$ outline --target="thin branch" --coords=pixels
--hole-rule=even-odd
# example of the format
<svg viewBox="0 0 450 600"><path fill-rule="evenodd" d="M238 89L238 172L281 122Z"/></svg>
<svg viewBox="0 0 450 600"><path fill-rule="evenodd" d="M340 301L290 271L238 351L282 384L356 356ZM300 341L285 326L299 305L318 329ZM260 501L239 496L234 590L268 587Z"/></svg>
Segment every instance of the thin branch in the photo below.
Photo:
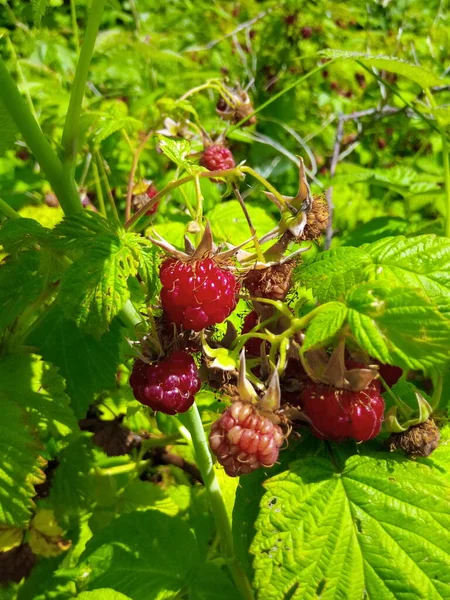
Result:
<svg viewBox="0 0 450 600"><path fill-rule="evenodd" d="M126 201L125 216L125 221L129 220L131 216L131 206L133 193L134 181L136 171L139 161L140 156L142 152L153 133L151 130L145 137L134 153L133 160L128 180L127 195Z"/></svg>
<svg viewBox="0 0 450 600"><path fill-rule="evenodd" d="M330 178L334 177L339 159L341 144L343 133L344 121L341 114L339 118L335 139L332 158L330 166ZM327 228L325 244L325 248L329 249L331 244L333 233L333 228L332 224L334 207L332 199L333 192L333 188L331 185L326 192L326 197L329 213L329 218Z"/></svg>

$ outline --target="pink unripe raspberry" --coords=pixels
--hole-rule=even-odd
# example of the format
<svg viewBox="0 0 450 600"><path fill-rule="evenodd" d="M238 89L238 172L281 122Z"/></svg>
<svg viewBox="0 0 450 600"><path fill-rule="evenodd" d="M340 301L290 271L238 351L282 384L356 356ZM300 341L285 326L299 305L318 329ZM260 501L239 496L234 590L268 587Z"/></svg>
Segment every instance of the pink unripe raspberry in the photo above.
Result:
<svg viewBox="0 0 450 600"><path fill-rule="evenodd" d="M204 151L200 161L200 164L210 171L223 170L231 169L235 167L235 162L232 154L230 150L223 146L215 144L210 146Z"/></svg>
<svg viewBox="0 0 450 600"><path fill-rule="evenodd" d="M280 427L272 423L268 418L261 415L253 404L241 401L236 401L229 407L213 425L209 438L210 446L212 451L229 476L238 476L247 474L261 467L272 467L278 458L279 451L284 439L283 433Z"/></svg>
<svg viewBox="0 0 450 600"><path fill-rule="evenodd" d="M138 401L154 410L173 415L173 414L186 412L192 405L201 385L196 364L189 354L179 351L175 351L163 360L155 364L148 364L140 359L136 359L130 379L130 383L135 397Z"/></svg>

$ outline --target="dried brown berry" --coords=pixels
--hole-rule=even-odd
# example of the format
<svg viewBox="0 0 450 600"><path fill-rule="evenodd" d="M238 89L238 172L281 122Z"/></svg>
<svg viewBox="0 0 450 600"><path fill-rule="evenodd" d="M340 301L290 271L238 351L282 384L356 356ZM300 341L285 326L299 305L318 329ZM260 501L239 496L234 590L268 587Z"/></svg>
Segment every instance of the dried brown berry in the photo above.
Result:
<svg viewBox="0 0 450 600"><path fill-rule="evenodd" d="M243 284L253 297L269 298L275 300L284 300L292 286L292 275L295 264L294 260L279 265L275 265L264 269L253 269L248 272L244 279Z"/></svg>
<svg viewBox="0 0 450 600"><path fill-rule="evenodd" d="M427 457L431 455L434 450L438 447L440 438L440 433L438 428L433 419L429 418L427 421L411 427L406 431L398 433L392 433L388 440L390 451L401 450L410 458Z"/></svg>
<svg viewBox="0 0 450 600"><path fill-rule="evenodd" d="M326 200L322 195L314 198L311 212L307 216L307 223L301 236L301 239L306 240L313 240L318 238L325 230L326 232L329 216L329 208Z"/></svg>
<svg viewBox="0 0 450 600"><path fill-rule="evenodd" d="M24 578L28 577L35 563L36 558L30 547L26 542L6 552L0 552L0 586L5 586L13 582L18 583Z"/></svg>

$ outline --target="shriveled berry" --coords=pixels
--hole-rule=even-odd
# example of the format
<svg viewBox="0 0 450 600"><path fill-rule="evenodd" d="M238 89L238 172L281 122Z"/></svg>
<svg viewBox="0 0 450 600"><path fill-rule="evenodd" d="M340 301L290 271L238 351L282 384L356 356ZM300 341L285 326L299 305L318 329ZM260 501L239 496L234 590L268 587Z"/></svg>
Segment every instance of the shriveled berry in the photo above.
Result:
<svg viewBox="0 0 450 600"><path fill-rule="evenodd" d="M206 258L190 263L185 263L169 258L164 261L160 269L160 279L162 284L161 301L165 313L170 321L187 329L198 331L223 321L229 316L236 306L238 293L240 286L231 272L218 266L212 258Z"/></svg>
<svg viewBox="0 0 450 600"><path fill-rule="evenodd" d="M351 390L341 389L311 381L302 389L300 397L300 404L303 411L310 421L311 428L315 436L321 439L326 439L338 442L351 438L360 441L367 441L377 436L380 432L384 409L384 401L381 395L379 381L374 381L362 391L356 392Z"/></svg>
<svg viewBox="0 0 450 600"><path fill-rule="evenodd" d="M215 144L210 146L204 151L200 161L201 165L210 171L223 170L231 169L235 167L235 162L232 154L230 150L222 145Z"/></svg>
<svg viewBox="0 0 450 600"><path fill-rule="evenodd" d="M253 297L261 297L276 300L284 300L292 286L292 275L295 265L295 261L289 261L285 263L268 267L264 269L253 269L247 272L244 279L243 284L248 290Z"/></svg>
<svg viewBox="0 0 450 600"><path fill-rule="evenodd" d="M28 543L24 543L6 552L0 552L0 587L5 586L13 582L18 583L24 578L30 577L29 576L37 558L33 553Z"/></svg>
<svg viewBox="0 0 450 600"><path fill-rule="evenodd" d="M261 467L272 467L278 458L279 451L284 439L281 428L271 422L268 418L261 415L253 404L241 401L236 401L229 407L213 425L210 433L209 440L211 449L229 476L238 476L247 474Z"/></svg>
<svg viewBox="0 0 450 600"><path fill-rule="evenodd" d="M430 456L435 449L439 446L440 432L433 419L429 418L427 421L413 426L404 432L392 433L387 442L391 451L402 450L405 454L411 458L426 457Z"/></svg>
<svg viewBox="0 0 450 600"><path fill-rule="evenodd" d="M163 360L155 364L148 364L139 359L136 359L130 379L130 383L135 397L138 401L156 411L160 411L168 414L185 413L192 405L201 385L196 365L193 359L189 354L179 351L175 351Z"/></svg>
<svg viewBox="0 0 450 600"><path fill-rule="evenodd" d="M258 338L250 338L245 344L246 354L250 357L260 357L260 349L262 342L262 340ZM249 332L257 325L258 321L258 315L256 311L252 311L245 316L243 324L241 333L245 334Z"/></svg>

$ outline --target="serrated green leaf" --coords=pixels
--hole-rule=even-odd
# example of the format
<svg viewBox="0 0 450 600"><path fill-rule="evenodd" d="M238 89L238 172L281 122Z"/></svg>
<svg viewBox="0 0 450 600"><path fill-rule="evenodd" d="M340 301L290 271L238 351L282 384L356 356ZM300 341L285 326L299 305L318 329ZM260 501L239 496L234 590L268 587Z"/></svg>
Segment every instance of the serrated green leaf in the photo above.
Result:
<svg viewBox="0 0 450 600"><path fill-rule="evenodd" d="M39 457L42 449L31 429L27 425L26 413L15 401L8 388L4 389L0 379L0 402L2 413L0 421L0 454L1 458L0 467L0 523L10 526L19 527L25 527L30 519L33 504L32 499L35 494L34 484L41 483L45 478L41 468L44 463ZM16 375L25 379L30 375L22 371Z"/></svg>
<svg viewBox="0 0 450 600"><path fill-rule="evenodd" d="M109 389L114 387L117 367L120 361L119 350L119 343L121 336L119 324L114 323L110 330L97 340L76 326L72 320L66 318L59 307L54 306L27 339L27 344L36 347L44 359L59 367L60 372L66 381L67 391L77 418L83 418L94 397L94 393Z"/></svg>
<svg viewBox="0 0 450 600"><path fill-rule="evenodd" d="M42 438L53 436L57 438L64 437L78 431L78 425L68 397L65 392L65 383L53 365L43 362L37 355L6 355L0 363L0 389L19 404L28 415L28 421L40 434Z"/></svg>
<svg viewBox="0 0 450 600"><path fill-rule="evenodd" d="M237 200L231 200L216 205L206 216L210 222L215 241L225 241L240 244L251 237L246 218ZM275 218L265 209L250 203L246 203L247 210L253 224L259 237L263 235L275 227L276 223Z"/></svg>
<svg viewBox="0 0 450 600"><path fill-rule="evenodd" d="M32 8L33 19L36 26L40 28L42 17L44 16L48 6L49 0L31 0Z"/></svg>
<svg viewBox="0 0 450 600"><path fill-rule="evenodd" d="M120 229L120 225L114 221L108 220L98 214L91 211L85 211L83 212L66 216L53 230L50 235L49 242L53 248L66 252L74 250L87 250L101 236L115 236Z"/></svg>
<svg viewBox="0 0 450 600"><path fill-rule="evenodd" d="M371 258L374 264L367 270L368 278L378 280L396 281L400 285L423 290L433 304L446 316L450 316L450 241L446 238L433 235L423 235L409 238L401 236L385 238L363 248Z"/></svg>
<svg viewBox="0 0 450 600"><path fill-rule="evenodd" d="M94 490L88 474L93 466L93 455L92 444L87 434L81 434L57 455L59 464L53 475L49 503L55 514L57 521L62 524L67 522L75 516L79 516L81 512L87 510L90 506Z"/></svg>
<svg viewBox="0 0 450 600"><path fill-rule="evenodd" d="M171 598L186 584L189 573L199 562L199 554L195 539L187 524L177 517L171 517L155 511L129 513L118 518L105 528L97 533L88 543L80 561L87 575L85 580L88 588L92 590L108 587L132 597L144 597L148 600L163 600Z"/></svg>
<svg viewBox="0 0 450 600"><path fill-rule="evenodd" d="M312 349L322 347L330 343L340 331L347 317L347 308L344 304L337 302L331 302L326 304L320 313L316 316L308 327L304 341L302 345L302 351L305 352Z"/></svg>
<svg viewBox="0 0 450 600"><path fill-rule="evenodd" d="M350 247L342 247L337 249L321 253L296 269L294 277L302 286L312 289L314 295L321 303L342 298L354 284L365 281L364 268L371 263L370 256L362 249Z"/></svg>
<svg viewBox="0 0 450 600"><path fill-rule="evenodd" d="M4 104L0 99L0 155L3 155L13 145L16 138L17 132L17 128L14 122Z"/></svg>
<svg viewBox="0 0 450 600"><path fill-rule="evenodd" d="M400 75L405 77L416 83L424 89L430 87L443 84L443 80L432 73L421 67L393 57L385 56L371 56L367 54L342 50L328 49L320 52L320 54L328 58L337 59L351 60L360 62L368 67L373 67Z"/></svg>
<svg viewBox="0 0 450 600"><path fill-rule="evenodd" d="M26 248L37 242L45 242L49 234L49 230L43 227L35 219L21 218L16 219L11 219L3 223L0 229L0 243L7 253L14 253Z"/></svg>
<svg viewBox="0 0 450 600"><path fill-rule="evenodd" d="M158 133L159 146L163 153L173 162L178 166L182 168L187 169L192 166L187 158L190 152L191 145L188 139L171 139Z"/></svg>
<svg viewBox="0 0 450 600"><path fill-rule="evenodd" d="M0 333L13 323L18 316L24 311L27 306L37 300L44 288L44 280L39 270L40 266L40 256L37 251L31 250L30 251L22 252L17 259L11 260L0 267Z"/></svg>
<svg viewBox="0 0 450 600"><path fill-rule="evenodd" d="M449 485L447 479L429 465L421 464L380 452L369 456L352 455L339 466L338 459L307 457L294 461L289 470L265 482L266 493L261 501L259 515L255 523L256 533L250 550L254 556L255 584L259 599L274 600L313 598L359 600L365 596L385 600L402 597L407 589L410 598L429 598L438 599L450 597L450 514L448 510Z"/></svg>
<svg viewBox="0 0 450 600"><path fill-rule="evenodd" d="M128 277L137 274L137 263L129 247L124 245L117 239L112 236L102 236L97 238L95 245L90 251L79 258L67 269L62 278L57 303L64 310L65 314L88 332L98 338L107 331L111 322L118 314L130 296L128 285Z"/></svg>
<svg viewBox="0 0 450 600"><path fill-rule="evenodd" d="M384 363L400 365L405 368L418 369L426 369L447 363L448 357L448 348L450 344L450 321L444 318L431 304L425 294L407 288L390 286L377 282L367 282L353 287L347 295L346 300L348 308L348 322L352 332L360 345L373 357Z"/></svg>

